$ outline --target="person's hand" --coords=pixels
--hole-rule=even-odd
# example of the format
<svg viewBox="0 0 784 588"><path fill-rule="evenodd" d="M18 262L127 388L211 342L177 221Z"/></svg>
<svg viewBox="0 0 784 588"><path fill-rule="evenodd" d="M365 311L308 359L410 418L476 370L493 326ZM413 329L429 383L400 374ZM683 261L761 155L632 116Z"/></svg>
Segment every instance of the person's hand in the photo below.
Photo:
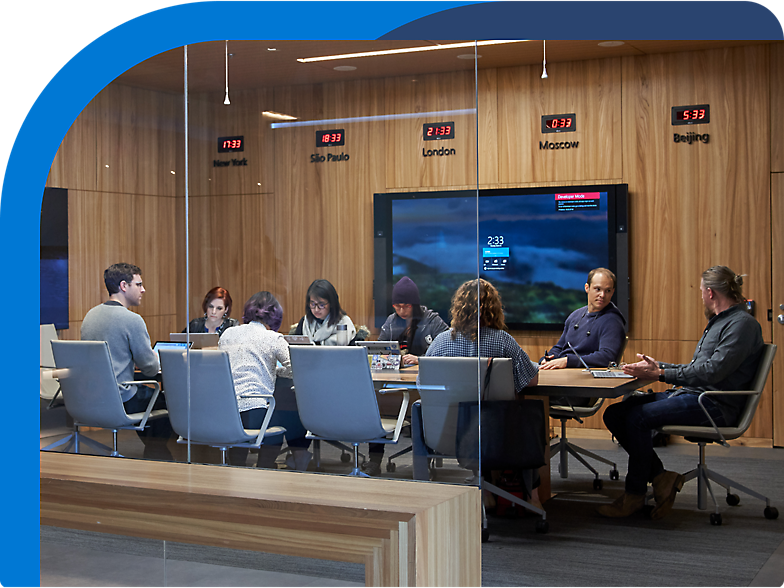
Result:
<svg viewBox="0 0 784 588"><path fill-rule="evenodd" d="M567 367L567 357L561 357L561 358L546 360L540 365L540 369L547 370L562 369Z"/></svg>
<svg viewBox="0 0 784 588"><path fill-rule="evenodd" d="M658 379L660 369L657 361L650 357L643 354L636 354L640 361L632 364L627 364L623 366L624 373L636 377L640 377L648 379Z"/></svg>
<svg viewBox="0 0 784 588"><path fill-rule="evenodd" d="M405 366L410 365L417 365L418 363L418 357L414 355L408 354L402 356L401 361L401 365Z"/></svg>

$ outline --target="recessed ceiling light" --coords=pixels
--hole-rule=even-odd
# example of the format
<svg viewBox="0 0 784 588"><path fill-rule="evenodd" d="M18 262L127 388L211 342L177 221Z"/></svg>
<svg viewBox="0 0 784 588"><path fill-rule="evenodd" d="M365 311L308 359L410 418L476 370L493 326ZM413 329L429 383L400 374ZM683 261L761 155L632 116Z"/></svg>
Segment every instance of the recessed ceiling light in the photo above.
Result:
<svg viewBox="0 0 784 588"><path fill-rule="evenodd" d="M478 54L462 54L457 56L458 59L467 60L472 60L476 57L477 59L482 58L482 55Z"/></svg>
<svg viewBox="0 0 784 588"><path fill-rule="evenodd" d="M441 44L376 51L354 53L304 58L298 58L297 62L306 63L333 60L387 55L391 55L460 48L472 48L476 46L483 46L527 42L530 40L487 40L485 41L475 41L446 44Z"/></svg>
<svg viewBox="0 0 784 588"><path fill-rule="evenodd" d="M357 69L355 66L342 65L332 68L336 71L353 71Z"/></svg>
<svg viewBox="0 0 784 588"><path fill-rule="evenodd" d="M170 173L173 175L175 175L175 171L171 170Z"/></svg>
<svg viewBox="0 0 784 588"><path fill-rule="evenodd" d="M268 47L267 50L270 51L277 51L277 49L273 47Z"/></svg>
<svg viewBox="0 0 784 588"><path fill-rule="evenodd" d="M606 47L616 47L626 44L622 41L604 41L606 42L602 42L598 43L599 46Z"/></svg>

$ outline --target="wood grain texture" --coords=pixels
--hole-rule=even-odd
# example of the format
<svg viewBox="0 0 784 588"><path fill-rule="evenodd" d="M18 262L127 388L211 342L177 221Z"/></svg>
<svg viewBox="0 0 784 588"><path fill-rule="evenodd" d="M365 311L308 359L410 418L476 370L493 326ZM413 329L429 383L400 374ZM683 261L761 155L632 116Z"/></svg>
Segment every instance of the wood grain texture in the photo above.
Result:
<svg viewBox="0 0 784 588"><path fill-rule="evenodd" d="M481 583L480 494L478 487L431 485L379 479L363 480L340 477L183 464L117 460L78 455L54 455L41 453L41 522L48 525L155 539L320 558L366 564L366 584L379 586L396 585L471 586Z"/></svg>
<svg viewBox="0 0 784 588"><path fill-rule="evenodd" d="M779 447L784 446L784 326L778 322L777 317L784 314L784 283L784 218L784 173L773 173L771 177L771 224L772 246L772 307L773 321L770 325L771 331L771 341L778 347L772 370L767 387L772 387L771 409L773 428L773 445ZM760 307L758 312L765 312L764 307Z"/></svg>
<svg viewBox="0 0 784 588"><path fill-rule="evenodd" d="M780 139L784 133L784 44L775 43L770 45L770 74L771 86L770 90L771 102L771 141L770 148L771 172L784 172L784 144Z"/></svg>

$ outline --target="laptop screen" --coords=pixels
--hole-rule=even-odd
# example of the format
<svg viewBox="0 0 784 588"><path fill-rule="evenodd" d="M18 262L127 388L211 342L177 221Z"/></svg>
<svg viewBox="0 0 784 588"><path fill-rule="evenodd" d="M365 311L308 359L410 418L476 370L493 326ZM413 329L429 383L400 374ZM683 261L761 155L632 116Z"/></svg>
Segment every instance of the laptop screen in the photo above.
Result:
<svg viewBox="0 0 784 588"><path fill-rule="evenodd" d="M160 357L159 353L160 349L180 349L184 351L189 347L188 343L184 342L161 341L157 341L153 347L153 349L158 357L160 363Z"/></svg>

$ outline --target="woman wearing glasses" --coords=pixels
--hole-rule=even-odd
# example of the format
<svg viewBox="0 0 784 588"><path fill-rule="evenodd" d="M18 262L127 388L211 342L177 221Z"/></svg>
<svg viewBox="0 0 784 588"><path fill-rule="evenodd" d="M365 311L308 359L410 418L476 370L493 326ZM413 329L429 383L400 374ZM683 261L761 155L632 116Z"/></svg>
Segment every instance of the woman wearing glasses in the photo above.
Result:
<svg viewBox="0 0 784 588"><path fill-rule="evenodd" d="M341 308L338 295L334 287L329 281L322 279L317 279L309 286L306 296L306 314L302 318L292 334L307 335L314 344L331 346L348 345L356 337L356 329L351 319Z"/></svg>

